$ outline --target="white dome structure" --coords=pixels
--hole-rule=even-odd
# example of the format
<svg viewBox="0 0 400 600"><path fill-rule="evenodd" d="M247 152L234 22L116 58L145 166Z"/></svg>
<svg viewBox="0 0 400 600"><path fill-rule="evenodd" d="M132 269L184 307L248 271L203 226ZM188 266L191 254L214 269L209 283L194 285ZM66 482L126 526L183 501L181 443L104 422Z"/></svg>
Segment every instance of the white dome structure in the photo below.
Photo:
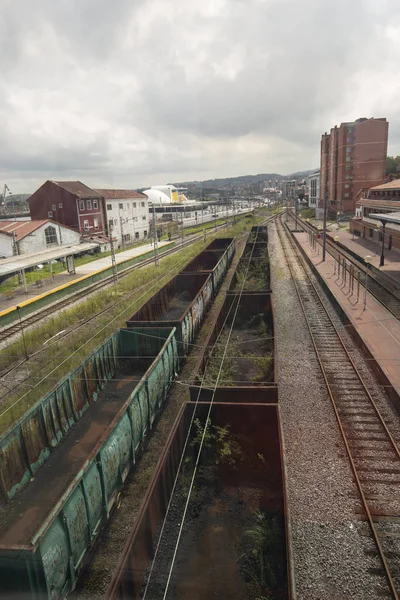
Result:
<svg viewBox="0 0 400 600"><path fill-rule="evenodd" d="M143 193L148 196L148 199L152 204L157 205L170 204L171 200L169 196L162 191L154 188L146 189Z"/></svg>

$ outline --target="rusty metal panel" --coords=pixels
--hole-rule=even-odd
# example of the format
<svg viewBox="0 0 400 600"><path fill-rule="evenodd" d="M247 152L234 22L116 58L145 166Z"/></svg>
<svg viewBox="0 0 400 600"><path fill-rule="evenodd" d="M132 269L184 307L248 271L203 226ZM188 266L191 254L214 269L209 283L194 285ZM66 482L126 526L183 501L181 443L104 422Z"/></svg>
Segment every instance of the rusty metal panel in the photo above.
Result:
<svg viewBox="0 0 400 600"><path fill-rule="evenodd" d="M152 365L151 369L147 376L147 386L150 410L150 423L152 425L157 414L161 407L164 396L164 390L166 383L164 380L164 370L162 361L158 361Z"/></svg>
<svg viewBox="0 0 400 600"><path fill-rule="evenodd" d="M133 462L132 447L132 429L127 411L120 420L115 430L115 434L118 440L118 444L120 459L119 467L122 481L125 481L127 475Z"/></svg>
<svg viewBox="0 0 400 600"><path fill-rule="evenodd" d="M77 570L82 559L87 550L90 540L88 518L84 495L80 485L74 491L63 510L64 522L67 529L71 557L74 570Z"/></svg>
<svg viewBox="0 0 400 600"><path fill-rule="evenodd" d="M50 446L47 438L41 404L34 411L29 414L28 418L21 423L21 429L27 456L32 473L36 472L46 459L50 453Z"/></svg>
<svg viewBox="0 0 400 600"><path fill-rule="evenodd" d="M89 403L91 404L97 400L98 394L100 387L97 377L96 366L96 359L93 354L84 364L83 370L85 375L87 392L88 396Z"/></svg>
<svg viewBox="0 0 400 600"><path fill-rule="evenodd" d="M68 431L75 421L71 393L71 388L68 380L64 380L58 387L56 391L57 400L57 404L60 416L60 421L64 434Z"/></svg>
<svg viewBox="0 0 400 600"><path fill-rule="evenodd" d="M87 391L85 374L82 366L72 374L70 379L72 390L72 395L74 411L78 416L79 419L82 415L89 407L88 395Z"/></svg>
<svg viewBox="0 0 400 600"><path fill-rule="evenodd" d="M67 533L60 516L54 522L42 541L40 545L40 554L46 581L48 598L57 598L62 597L64 591L69 591L71 586L70 579L69 559L70 553Z"/></svg>
<svg viewBox="0 0 400 600"><path fill-rule="evenodd" d="M60 423L60 417L58 412L56 391L46 397L42 404L44 423L46 431L46 435L51 448L53 448L57 445L63 434L62 427Z"/></svg>
<svg viewBox="0 0 400 600"><path fill-rule="evenodd" d="M16 493L29 482L32 475L29 464L26 458L24 450L21 427L19 426L0 441L1 472L2 486L6 496L5 500L13 498Z"/></svg>
<svg viewBox="0 0 400 600"><path fill-rule="evenodd" d="M228 403L232 403L269 404L276 404L278 401L278 388L276 384L271 384L271 386L228 387L220 386L216 388L211 388L195 386L190 386L190 402L212 402L214 397L218 397L218 402Z"/></svg>
<svg viewBox="0 0 400 600"><path fill-rule="evenodd" d="M103 509L103 503L101 483L101 477L97 463L93 461L89 469L85 474L82 481L83 489L86 498L88 517L88 521L90 528L91 538L93 539L98 533L102 517Z"/></svg>

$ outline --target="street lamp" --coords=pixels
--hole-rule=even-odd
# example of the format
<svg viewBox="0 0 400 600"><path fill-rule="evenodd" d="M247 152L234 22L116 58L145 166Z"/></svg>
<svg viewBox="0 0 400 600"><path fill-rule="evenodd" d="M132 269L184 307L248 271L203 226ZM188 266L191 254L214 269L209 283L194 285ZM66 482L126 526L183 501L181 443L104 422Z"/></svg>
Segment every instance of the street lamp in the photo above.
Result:
<svg viewBox="0 0 400 600"><path fill-rule="evenodd" d="M368 284L368 278L369 266L372 261L372 257L370 255L366 255L364 258L364 262L366 263L367 267L367 269L365 278L364 297L364 307L363 311L367 310L366 309L367 294Z"/></svg>

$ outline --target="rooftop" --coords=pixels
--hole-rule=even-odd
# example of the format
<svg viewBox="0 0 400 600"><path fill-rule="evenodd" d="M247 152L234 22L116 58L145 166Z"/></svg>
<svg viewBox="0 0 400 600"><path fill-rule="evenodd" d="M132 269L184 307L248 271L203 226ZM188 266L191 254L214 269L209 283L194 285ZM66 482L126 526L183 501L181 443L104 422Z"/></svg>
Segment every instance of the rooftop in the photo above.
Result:
<svg viewBox="0 0 400 600"><path fill-rule="evenodd" d="M116 199L136 199L134 198L143 199L147 199L147 196L145 194L139 193L133 190L119 189L96 189L95 191L102 196L107 200Z"/></svg>
<svg viewBox="0 0 400 600"><path fill-rule="evenodd" d="M15 256L0 260L0 276L17 272L22 269L26 269L46 262L67 256L83 253L98 248L98 244L94 243L84 243L80 244L63 246L56 246L43 252L32 254L24 254Z"/></svg>
<svg viewBox="0 0 400 600"><path fill-rule="evenodd" d="M0 234L4 234L10 236L14 233L17 241L18 241L29 235L40 227L48 223L59 225L48 219L43 220L28 220L24 221L20 220L16 221L0 221Z"/></svg>
<svg viewBox="0 0 400 600"><path fill-rule="evenodd" d="M387 208L400 209L400 200L386 200L384 199L380 200L374 199L362 198L357 201L357 206L364 206L374 208L374 207L379 208Z"/></svg>
<svg viewBox="0 0 400 600"><path fill-rule="evenodd" d="M90 188L81 182L79 181L52 181L52 183L58 186L75 195L80 198L95 198L100 197L99 193L95 190Z"/></svg>
<svg viewBox="0 0 400 600"><path fill-rule="evenodd" d="M387 214L376 214L370 215L370 219L371 218L389 223L400 224L400 211L396 212L394 212Z"/></svg>
<svg viewBox="0 0 400 600"><path fill-rule="evenodd" d="M396 190L400 190L400 179L396 179L389 182L370 188L370 191L385 191Z"/></svg>

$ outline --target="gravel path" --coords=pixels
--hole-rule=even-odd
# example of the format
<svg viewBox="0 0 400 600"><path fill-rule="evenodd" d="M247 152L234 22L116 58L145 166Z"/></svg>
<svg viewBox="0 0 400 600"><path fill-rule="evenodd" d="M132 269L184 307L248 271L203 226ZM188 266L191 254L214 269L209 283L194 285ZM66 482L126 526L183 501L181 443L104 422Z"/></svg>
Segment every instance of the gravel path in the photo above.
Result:
<svg viewBox="0 0 400 600"><path fill-rule="evenodd" d="M381 566L373 552L374 546L367 525L360 520L361 506L349 463L331 403L319 368L305 321L278 238L275 223L270 228L270 249L271 273L274 303L278 367L279 400L282 420L288 485L289 506L291 515L292 543L297 595L297 600L316 600L377 599L379 591L377 585L381 584L381 591L386 590L386 581L368 572Z"/></svg>

